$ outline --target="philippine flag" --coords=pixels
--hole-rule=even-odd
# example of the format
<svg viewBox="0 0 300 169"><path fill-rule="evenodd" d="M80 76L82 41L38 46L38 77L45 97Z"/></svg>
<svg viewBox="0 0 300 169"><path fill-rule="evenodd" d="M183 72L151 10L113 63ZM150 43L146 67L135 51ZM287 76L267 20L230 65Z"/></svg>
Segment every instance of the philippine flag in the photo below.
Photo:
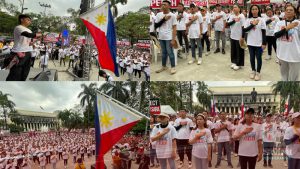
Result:
<svg viewBox="0 0 300 169"><path fill-rule="evenodd" d="M98 51L98 61L102 69L107 69L113 72L117 77L119 76L118 67L116 63L116 39L114 23L113 16L112 16L110 8L109 3L104 3L104 4L100 6L81 15L80 17L92 36L97 47Z"/></svg>
<svg viewBox="0 0 300 169"><path fill-rule="evenodd" d="M103 157L112 147L114 145L134 126L141 120L141 116L133 113L129 110L123 107L119 104L99 94L98 93L96 101L97 101L96 105L95 122L96 144L96 169L104 169L104 161Z"/></svg>

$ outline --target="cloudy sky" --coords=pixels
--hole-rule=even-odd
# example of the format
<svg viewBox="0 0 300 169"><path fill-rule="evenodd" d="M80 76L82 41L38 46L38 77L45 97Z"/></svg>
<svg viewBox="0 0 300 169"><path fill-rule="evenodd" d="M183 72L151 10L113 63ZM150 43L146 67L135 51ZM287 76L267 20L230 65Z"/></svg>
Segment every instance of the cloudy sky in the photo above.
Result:
<svg viewBox="0 0 300 169"><path fill-rule="evenodd" d="M67 13L67 9L70 8L79 9L81 1L81 0L31 0L25 0L25 5L23 6L29 9L25 11L28 12L32 12L39 13L44 11L44 8L40 7L39 2L46 4L50 4L51 8L46 10L55 15L64 16L68 15ZM129 11L136 11L140 9L142 7L151 5L149 0L128 0L127 4L125 5L118 5L119 15L121 15L126 12ZM6 1L17 5L19 4L19 0L8 0ZM95 0L95 5L98 5L106 1L104 0Z"/></svg>
<svg viewBox="0 0 300 169"><path fill-rule="evenodd" d="M88 85L92 82L25 82L27 83L19 82L0 82L0 89L3 93L7 93L11 95L9 98L11 100L16 104L16 109L21 109L35 111L48 112L52 112L56 110L60 110L73 108L75 104L79 104L81 100L77 98L78 94L82 91L81 84L84 83ZM99 85L96 86L100 86L104 82L95 82ZM41 109L40 106L43 107L44 110Z"/></svg>

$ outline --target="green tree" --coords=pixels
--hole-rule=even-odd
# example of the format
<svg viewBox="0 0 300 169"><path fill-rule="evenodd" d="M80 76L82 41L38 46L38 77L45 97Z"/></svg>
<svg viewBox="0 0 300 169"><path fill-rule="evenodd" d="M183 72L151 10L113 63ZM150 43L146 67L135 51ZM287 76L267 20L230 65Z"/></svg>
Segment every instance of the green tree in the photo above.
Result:
<svg viewBox="0 0 300 169"><path fill-rule="evenodd" d="M272 86L273 90L273 93L276 95L281 94L279 95L283 98L281 104L281 111L285 110L284 109L284 105L286 100L290 95L290 108L294 108L294 111L299 111L300 95L300 82L293 82L295 81L289 82L280 81L278 82Z"/></svg>
<svg viewBox="0 0 300 169"><path fill-rule="evenodd" d="M203 107L207 108L211 106L210 105L211 96L209 96L213 93L208 89L208 86L202 81L198 81L197 84L197 91L196 96L199 102L199 103L203 105Z"/></svg>
<svg viewBox="0 0 300 169"><path fill-rule="evenodd" d="M21 119L20 115L17 110L13 109L13 110L9 112L8 116L13 123L17 125L19 125L23 123L24 122L22 118Z"/></svg>
<svg viewBox="0 0 300 169"><path fill-rule="evenodd" d="M128 85L126 82L118 81L117 81L113 83L108 83L108 82L102 85L99 89L100 91L109 96L110 96L115 99L123 103L127 103L125 102L128 101L129 96Z"/></svg>
<svg viewBox="0 0 300 169"><path fill-rule="evenodd" d="M123 14L123 15L117 18L116 23L116 31L118 38L125 38L130 40L131 44L134 44L139 39L149 39L148 31L149 15L147 14L142 14L137 12L133 13L134 12L128 12L127 14Z"/></svg>
<svg viewBox="0 0 300 169"><path fill-rule="evenodd" d="M94 115L93 117L94 109L94 105L96 98L96 92L97 88L96 83L90 83L88 87L86 84L81 84L81 88L83 88L83 91L79 93L78 98L81 98L80 102L81 106L86 108L84 112L84 119L86 123L87 127L90 127L90 125L94 124Z"/></svg>
<svg viewBox="0 0 300 169"><path fill-rule="evenodd" d="M1 91L0 92L0 107L2 108L1 111L1 115L2 113L4 117L4 121L5 129L7 129L7 119L8 113L13 111L15 106L15 105L16 104L7 97L11 96L10 94L6 94Z"/></svg>
<svg viewBox="0 0 300 169"><path fill-rule="evenodd" d="M136 134L141 134L145 132L146 131L147 121L149 121L145 118L142 118L132 129L131 131L133 131L135 135ZM149 122L148 123L149 125Z"/></svg>
<svg viewBox="0 0 300 169"><path fill-rule="evenodd" d="M17 17L13 16L10 15L4 12L1 12L0 10L0 31L1 29L0 35L2 34L11 36L13 35L14 27L18 24L18 20Z"/></svg>
<svg viewBox="0 0 300 169"><path fill-rule="evenodd" d="M66 110L59 111L58 116L57 114L58 120L59 118L62 122L62 126L66 128L70 131L72 129L74 129L81 128L83 124L83 119L80 114L79 112L74 112L70 109L71 110L67 109L64 109Z"/></svg>

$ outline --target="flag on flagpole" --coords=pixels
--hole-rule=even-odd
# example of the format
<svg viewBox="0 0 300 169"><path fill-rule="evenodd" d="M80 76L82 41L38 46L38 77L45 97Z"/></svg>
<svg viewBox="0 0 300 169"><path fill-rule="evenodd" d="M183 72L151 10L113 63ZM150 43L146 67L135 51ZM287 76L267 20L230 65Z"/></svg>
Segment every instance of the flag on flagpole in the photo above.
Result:
<svg viewBox="0 0 300 169"><path fill-rule="evenodd" d="M107 69L112 71L117 76L119 76L118 67L116 61L116 39L114 21L110 8L109 3L104 3L104 4L88 12L81 15L80 17L92 36L97 47L99 55L98 56L98 61L102 69Z"/></svg>
<svg viewBox="0 0 300 169"><path fill-rule="evenodd" d="M289 112L289 105L290 95L288 95L288 96L285 103L285 107L284 116L288 116Z"/></svg>
<svg viewBox="0 0 300 169"><path fill-rule="evenodd" d="M211 98L211 115L212 117L216 115L215 107L214 102L213 98L212 100Z"/></svg>
<svg viewBox="0 0 300 169"><path fill-rule="evenodd" d="M241 109L240 107L241 111L241 118L245 117L244 116L244 109L245 111L244 107L243 94L242 92L242 98Z"/></svg>
<svg viewBox="0 0 300 169"><path fill-rule="evenodd" d="M95 125L96 141L96 169L104 169L104 161L103 157L112 147L114 145L134 126L140 121L141 117L138 115L125 108L102 95L98 94L96 101Z"/></svg>

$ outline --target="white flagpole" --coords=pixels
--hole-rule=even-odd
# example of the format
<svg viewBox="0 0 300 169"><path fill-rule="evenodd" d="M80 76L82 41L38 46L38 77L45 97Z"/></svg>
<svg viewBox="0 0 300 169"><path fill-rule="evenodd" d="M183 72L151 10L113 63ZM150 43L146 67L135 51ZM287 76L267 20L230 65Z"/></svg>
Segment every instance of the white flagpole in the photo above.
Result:
<svg viewBox="0 0 300 169"><path fill-rule="evenodd" d="M132 108L117 100L105 94L100 92L101 91L98 91L96 92L103 96L112 101L129 110L136 114L145 118L149 120L151 119L147 116Z"/></svg>

